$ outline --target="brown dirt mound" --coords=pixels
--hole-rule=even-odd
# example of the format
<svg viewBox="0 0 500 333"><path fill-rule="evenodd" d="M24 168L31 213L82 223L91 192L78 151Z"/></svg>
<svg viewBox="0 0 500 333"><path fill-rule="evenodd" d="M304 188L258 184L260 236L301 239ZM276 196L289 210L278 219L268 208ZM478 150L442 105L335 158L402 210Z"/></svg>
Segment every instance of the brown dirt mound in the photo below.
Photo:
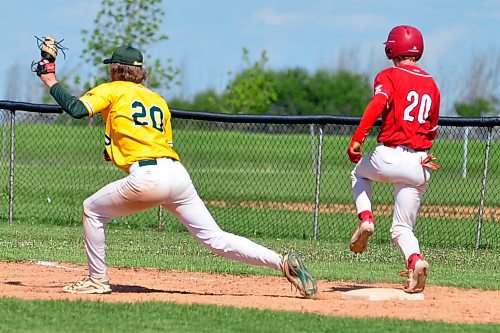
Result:
<svg viewBox="0 0 500 333"><path fill-rule="evenodd" d="M427 286L424 301L374 301L342 300L340 295L345 291L369 287L402 288L398 285L388 284L377 284L371 285L340 281L318 281L319 293L314 299L304 299L296 292L290 288L290 284L283 277L261 276L246 276L220 275L205 273L173 271L162 271L151 269L109 269L113 293L109 295L74 295L61 292L61 287L87 274L87 267L71 264L48 262L26 262L22 263L0 262L0 295L22 299L79 300L90 300L112 302L129 302L161 301L191 304L207 304L314 313L331 316L368 317L380 317L463 323L500 323L500 291L469 290L434 286Z"/></svg>

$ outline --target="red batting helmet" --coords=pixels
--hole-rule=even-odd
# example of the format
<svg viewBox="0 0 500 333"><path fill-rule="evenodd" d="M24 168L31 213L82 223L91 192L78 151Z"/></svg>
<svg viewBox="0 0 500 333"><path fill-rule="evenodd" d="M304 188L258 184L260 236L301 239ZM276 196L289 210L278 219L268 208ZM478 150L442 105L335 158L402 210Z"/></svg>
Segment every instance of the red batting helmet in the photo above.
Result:
<svg viewBox="0 0 500 333"><path fill-rule="evenodd" d="M385 52L388 59L393 59L399 56L414 56L418 61L422 55L424 47L422 34L419 30L413 27L404 25L402 26L396 26L391 30L385 43Z"/></svg>

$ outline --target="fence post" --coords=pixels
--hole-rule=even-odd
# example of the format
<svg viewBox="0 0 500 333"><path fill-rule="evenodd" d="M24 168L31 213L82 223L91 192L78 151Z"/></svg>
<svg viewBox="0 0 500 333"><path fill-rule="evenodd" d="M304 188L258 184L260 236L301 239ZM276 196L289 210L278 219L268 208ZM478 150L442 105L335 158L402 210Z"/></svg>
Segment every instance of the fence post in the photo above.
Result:
<svg viewBox="0 0 500 333"><path fill-rule="evenodd" d="M319 137L318 154L316 168L316 178L315 201L314 220L313 231L313 240L317 240L318 232L319 207L320 205L320 184L322 159L323 141L323 124L319 128L318 133Z"/></svg>
<svg viewBox="0 0 500 333"><path fill-rule="evenodd" d="M482 181L482 185L480 197L480 205L478 215L478 220L476 234L475 247L476 251L479 248L481 236L483 218L484 210L484 205L486 190L489 159L490 150L491 146L492 134L492 127L488 127L488 133L485 152L485 159L483 173Z"/></svg>
<svg viewBox="0 0 500 333"><path fill-rule="evenodd" d="M156 231L160 232L164 231L164 226L165 228L163 221L163 215L164 217L163 210L163 206L159 205L158 208L157 214L158 220L158 226L156 230Z"/></svg>
<svg viewBox="0 0 500 333"><path fill-rule="evenodd" d="M6 150L6 139L7 141L6 134L6 125L5 127L6 120L4 119L3 112L2 113L2 150L1 155L2 153L1 160L3 161L5 160ZM6 112L5 115L7 114Z"/></svg>
<svg viewBox="0 0 500 333"><path fill-rule="evenodd" d="M470 127L465 127L464 134L464 153L463 164L462 177L464 180L467 176L467 172L468 156L468 141L470 129Z"/></svg>
<svg viewBox="0 0 500 333"><path fill-rule="evenodd" d="M311 151L312 169L313 173L316 172L317 165L316 162L316 154L315 139L316 141L315 132L315 126L314 124L310 124L311 143Z"/></svg>
<svg viewBox="0 0 500 333"><path fill-rule="evenodd" d="M14 150L15 144L15 111L10 111L11 119L11 132L10 151L10 155L9 188L9 224L13 224L13 216L14 194L14 154L15 148Z"/></svg>

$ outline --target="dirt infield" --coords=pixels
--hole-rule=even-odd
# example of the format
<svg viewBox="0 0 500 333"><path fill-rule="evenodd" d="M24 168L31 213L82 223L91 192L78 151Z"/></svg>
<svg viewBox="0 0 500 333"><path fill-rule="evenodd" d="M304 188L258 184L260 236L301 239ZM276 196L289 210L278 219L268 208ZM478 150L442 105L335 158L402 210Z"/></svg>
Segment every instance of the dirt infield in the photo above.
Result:
<svg viewBox="0 0 500 333"><path fill-rule="evenodd" d="M212 304L230 306L315 313L330 316L369 317L380 317L463 323L500 323L500 291L470 290L432 286L425 288L425 301L380 301L376 302L347 300L340 299L343 291L371 287L402 288L397 284L377 284L371 285L334 281L318 281L319 293L314 299L304 299L296 292L290 288L290 284L283 278L268 276L239 276L173 271L161 271L150 269L109 269L113 293L109 295L75 295L63 293L60 287L88 274L86 267L72 264L45 262L33 262L15 263L0 261L0 295L22 299L79 300L95 300L110 302L133 302L160 301L190 304Z"/></svg>
<svg viewBox="0 0 500 333"><path fill-rule="evenodd" d="M208 206L214 206L223 208L237 206L245 208L263 209L267 209L287 211L314 212L315 208L314 203L281 202L265 201L243 201L234 203L223 201L217 201L213 200L204 202ZM467 219L477 219L479 212L479 207L462 205L458 206L438 205L423 205L419 212L419 218ZM353 204L328 204L319 204L319 212L327 214L343 212L344 213L351 213L353 216L357 215ZM394 207L391 205L374 205L373 210L377 216L392 216ZM484 207L482 214L482 218L487 219L494 219L500 215L500 207Z"/></svg>

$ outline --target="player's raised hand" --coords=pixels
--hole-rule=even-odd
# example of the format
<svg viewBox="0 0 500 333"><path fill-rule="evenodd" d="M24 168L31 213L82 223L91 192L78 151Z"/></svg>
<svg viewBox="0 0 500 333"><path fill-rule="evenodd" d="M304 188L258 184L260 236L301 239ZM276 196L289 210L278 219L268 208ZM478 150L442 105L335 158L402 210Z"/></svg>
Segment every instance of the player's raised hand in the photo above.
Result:
<svg viewBox="0 0 500 333"><path fill-rule="evenodd" d="M39 71L38 70L37 74L40 78L42 82L46 84L49 88L53 86L53 85L57 83L57 81L55 73L55 64L53 63L48 62L46 59L42 59L38 64L38 68L44 69Z"/></svg>
<svg viewBox="0 0 500 333"><path fill-rule="evenodd" d="M37 45L40 50L41 60L32 62L31 66L32 71L36 73L40 78L49 88L53 86L57 82L55 74L56 70L55 62L59 51L63 52L64 58L66 56L64 51L68 49L60 44L64 40L56 41L54 37L50 36L45 37L42 39L35 36L37 40Z"/></svg>
<svg viewBox="0 0 500 333"><path fill-rule="evenodd" d="M433 162L437 159L431 154L428 154L426 158L421 158L421 165L426 168L436 171L436 170L440 169L440 166Z"/></svg>

